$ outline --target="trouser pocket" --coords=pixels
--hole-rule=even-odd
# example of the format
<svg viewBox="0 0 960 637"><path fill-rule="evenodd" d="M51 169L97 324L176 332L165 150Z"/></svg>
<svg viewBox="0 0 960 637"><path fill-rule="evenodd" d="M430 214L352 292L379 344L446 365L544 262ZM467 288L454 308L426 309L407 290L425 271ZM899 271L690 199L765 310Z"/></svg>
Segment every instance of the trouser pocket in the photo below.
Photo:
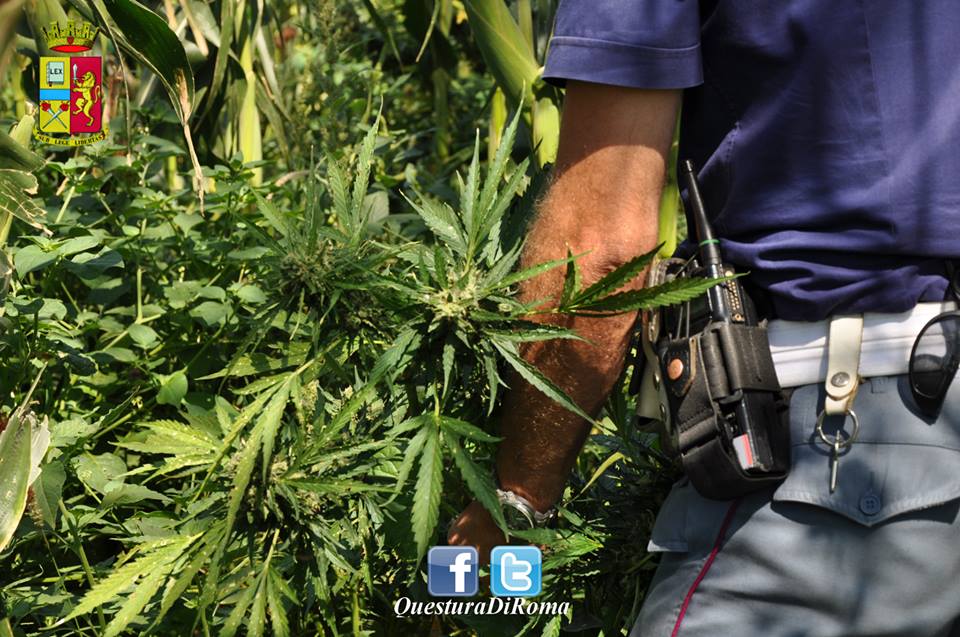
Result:
<svg viewBox="0 0 960 637"><path fill-rule="evenodd" d="M860 420L860 431L854 443L841 453L838 462L836 491L830 492L831 450L816 433L816 422L824 401L822 386L812 385L799 388L793 394L790 407L790 421L793 444L791 451L792 465L789 476L773 495L774 501L801 502L827 509L866 526L872 526L904 513L929 508L960 497L960 384L954 383L939 420L931 423L913 411L906 377L877 377L864 381L853 406ZM841 427L840 418L836 419L826 427ZM852 424L849 420L841 425L850 433Z"/></svg>

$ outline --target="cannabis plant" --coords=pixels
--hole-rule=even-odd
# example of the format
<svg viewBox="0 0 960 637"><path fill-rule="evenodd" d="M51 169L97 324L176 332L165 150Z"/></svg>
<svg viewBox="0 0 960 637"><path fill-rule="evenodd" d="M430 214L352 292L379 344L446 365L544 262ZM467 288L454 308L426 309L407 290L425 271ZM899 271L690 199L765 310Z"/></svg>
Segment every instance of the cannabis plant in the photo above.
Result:
<svg viewBox="0 0 960 637"><path fill-rule="evenodd" d="M516 298L517 285L553 267L566 267L566 286L556 312L599 314L629 312L685 300L704 292L709 282L686 282L638 291L621 291L654 257L643 254L590 286L581 287L574 256L517 271L525 224L536 200L539 176L526 162L510 158L518 117L503 132L503 142L484 172L477 142L455 203L414 192L408 202L419 223L373 222L369 200L370 167L376 151L380 120L374 121L361 144L351 173L340 159L327 158L323 177L301 214L274 204L281 198L253 188L231 195L256 207L259 216L249 217L251 237L261 245L236 252L241 280L268 292L249 315L223 320L221 330L236 320L243 335L221 369L189 380L218 394L204 403L183 400L186 391L176 374L164 377L156 401L178 408L168 417L139 417L134 428L117 432L113 451L72 450L69 465L92 499L76 499L51 519L39 516L21 546L48 532L86 556L77 539L90 527L116 538L122 547L117 560L93 561L82 556L82 578L53 597L54 618L28 586L13 586L6 595L38 606L23 628L65 634L89 630L110 637L129 631L145 634L339 634L424 634L431 628L393 617L392 603L398 596L425 597L421 561L429 545L443 542L443 525L469 497L479 499L503 526L491 475L496 411L508 369L572 411L589 419L565 393L520 356L517 345L536 340L578 337L573 331L534 320L539 309ZM597 574L578 572L574 564L600 564L605 551L620 551L620 564L643 570L647 558L616 539L637 534L618 527L663 461L646 437L617 431L612 418L604 417L586 455L599 460L590 479L579 478L564 507L560 527L526 537L545 546L549 599L578 598ZM603 616L603 603L622 595L613 579L631 576L608 571L608 583L580 602L573 621L613 626L632 611L618 602L614 616ZM516 625L500 618L461 618L482 635L513 634L541 625L545 634L555 634L567 617L543 618ZM620 394L607 411L623 423L628 410ZM452 617L442 632L457 630Z"/></svg>

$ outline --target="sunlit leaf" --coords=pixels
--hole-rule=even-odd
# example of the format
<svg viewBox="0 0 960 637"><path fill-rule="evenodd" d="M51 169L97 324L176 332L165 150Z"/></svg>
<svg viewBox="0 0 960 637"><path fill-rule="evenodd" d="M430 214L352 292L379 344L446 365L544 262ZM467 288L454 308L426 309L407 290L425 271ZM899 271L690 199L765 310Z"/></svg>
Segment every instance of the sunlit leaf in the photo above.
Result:
<svg viewBox="0 0 960 637"><path fill-rule="evenodd" d="M676 279L654 287L628 291L610 295L595 301L587 301L580 303L573 303L568 307L559 307L561 312L592 314L614 314L645 309L650 309L684 302L702 296L708 289L729 279L710 279L694 277Z"/></svg>
<svg viewBox="0 0 960 637"><path fill-rule="evenodd" d="M430 544L439 518L439 504L443 486L442 463L442 456L438 432L435 427L428 427L426 438L420 460L420 466L414 493L414 498L411 514L411 521L417 548L418 559L422 558Z"/></svg>
<svg viewBox="0 0 960 637"><path fill-rule="evenodd" d="M474 497L490 512L494 519L501 528L506 528L506 523L503 517L502 508L498 499L494 482L492 476L478 467L461 446L455 436L449 436L446 440L453 452L453 458L463 478Z"/></svg>
<svg viewBox="0 0 960 637"><path fill-rule="evenodd" d="M510 365L528 382L548 397L570 411L592 422L592 418L578 406L558 387L539 370L519 356L512 343L503 343L492 339L492 343Z"/></svg>
<svg viewBox="0 0 960 637"><path fill-rule="evenodd" d="M25 508L31 467L31 438L30 423L21 418L15 418L0 434L0 550L6 547L18 525Z"/></svg>
<svg viewBox="0 0 960 637"><path fill-rule="evenodd" d="M186 536L146 543L136 548L140 556L115 569L109 576L97 583L59 623L63 623L73 618L89 613L121 595L140 580L140 585L147 584L147 590L156 591L155 581L148 576L153 573L166 571L172 564L190 545L198 536ZM150 600L138 597L136 603L145 603Z"/></svg>

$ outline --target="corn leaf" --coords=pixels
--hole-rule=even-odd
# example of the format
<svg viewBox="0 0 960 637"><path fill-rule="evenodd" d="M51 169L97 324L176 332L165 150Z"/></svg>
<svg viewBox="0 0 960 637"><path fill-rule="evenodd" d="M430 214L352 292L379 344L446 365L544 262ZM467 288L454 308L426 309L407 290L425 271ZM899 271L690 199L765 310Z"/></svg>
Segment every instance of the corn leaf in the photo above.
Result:
<svg viewBox="0 0 960 637"><path fill-rule="evenodd" d="M25 146L18 142L4 131L0 130L0 169L5 169L18 170L26 172L34 171L41 167L44 163L43 159L38 155Z"/></svg>
<svg viewBox="0 0 960 637"><path fill-rule="evenodd" d="M7 215L11 215L27 224L33 228L47 234L51 233L40 220L44 217L45 211L34 199L29 196L29 190L24 187L24 179L32 179L35 193L36 180L28 173L6 169L0 169L0 219Z"/></svg>
<svg viewBox="0 0 960 637"><path fill-rule="evenodd" d="M179 39L162 18L135 0L90 0L100 19L119 46L146 66L158 77L168 94L170 101L181 124L194 170L194 185L203 206L202 171L194 148L189 120L192 116L195 87L193 73L183 46Z"/></svg>
<svg viewBox="0 0 960 637"><path fill-rule="evenodd" d="M58 53L48 49L41 28L46 26L51 22L65 23L68 17L61 4L56 0L28 0L24 5L24 9L40 55L54 55Z"/></svg>
<svg viewBox="0 0 960 637"><path fill-rule="evenodd" d="M25 510L31 465L31 424L23 418L13 417L0 435L0 550L6 547L13 535Z"/></svg>
<svg viewBox="0 0 960 637"><path fill-rule="evenodd" d="M159 78L170 96L172 104L181 122L186 122L191 117L194 92L194 79L184 48L179 39L162 18L135 0L91 0L103 21L115 23L119 30L115 35L123 48L151 70Z"/></svg>
<svg viewBox="0 0 960 637"><path fill-rule="evenodd" d="M0 5L0 75L6 74L6 65L9 46L16 36L16 27L19 17L19 13L23 4L23 0L12 0Z"/></svg>
<svg viewBox="0 0 960 637"><path fill-rule="evenodd" d="M532 105L532 125L533 141L539 165L544 167L555 160L559 144L560 112L556 102L548 96L538 98Z"/></svg>
<svg viewBox="0 0 960 637"><path fill-rule="evenodd" d="M537 62L519 27L513 17L506 3L501 0L463 0L463 5L469 17L469 23L477 45L489 69L511 103L515 107L523 100L525 92L530 91L539 74Z"/></svg>
<svg viewBox="0 0 960 637"><path fill-rule="evenodd" d="M220 37L217 45L218 49L215 61L213 76L207 91L203 116L215 102L221 91L230 57L234 35L235 11L235 3L229 0L224 0L220 6Z"/></svg>
<svg viewBox="0 0 960 637"><path fill-rule="evenodd" d="M659 204L658 227L658 240L661 245L659 255L664 258L670 258L676 250L678 234L678 218L683 206L677 179L677 169L679 150L679 141L681 118L681 113L678 111L676 124L668 161L667 173L667 180L662 192Z"/></svg>
<svg viewBox="0 0 960 637"><path fill-rule="evenodd" d="M240 64L244 74L244 80L238 85L242 87L242 97L237 115L237 125L238 143L244 163L258 162L263 159L262 148L262 131L260 121L260 115L256 101L257 76L253 64L256 33L250 33L241 47ZM262 182L263 170L262 166L254 166L252 170L251 184L258 187ZM254 32L260 29L258 23L254 28Z"/></svg>
<svg viewBox="0 0 960 637"><path fill-rule="evenodd" d="M399 66L403 64L392 31L387 24L383 17L374 5L371 0L363 0L363 4L370 15L372 20L386 40L395 59Z"/></svg>

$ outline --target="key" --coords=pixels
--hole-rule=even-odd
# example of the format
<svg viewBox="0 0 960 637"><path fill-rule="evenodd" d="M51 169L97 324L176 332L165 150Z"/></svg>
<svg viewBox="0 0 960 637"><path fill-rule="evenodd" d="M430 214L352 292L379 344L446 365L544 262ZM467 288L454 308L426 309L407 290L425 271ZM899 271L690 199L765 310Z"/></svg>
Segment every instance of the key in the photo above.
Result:
<svg viewBox="0 0 960 637"><path fill-rule="evenodd" d="M831 494L835 492L837 485L841 445L840 437L838 434L834 440L832 448L831 460L830 483L830 492Z"/></svg>

